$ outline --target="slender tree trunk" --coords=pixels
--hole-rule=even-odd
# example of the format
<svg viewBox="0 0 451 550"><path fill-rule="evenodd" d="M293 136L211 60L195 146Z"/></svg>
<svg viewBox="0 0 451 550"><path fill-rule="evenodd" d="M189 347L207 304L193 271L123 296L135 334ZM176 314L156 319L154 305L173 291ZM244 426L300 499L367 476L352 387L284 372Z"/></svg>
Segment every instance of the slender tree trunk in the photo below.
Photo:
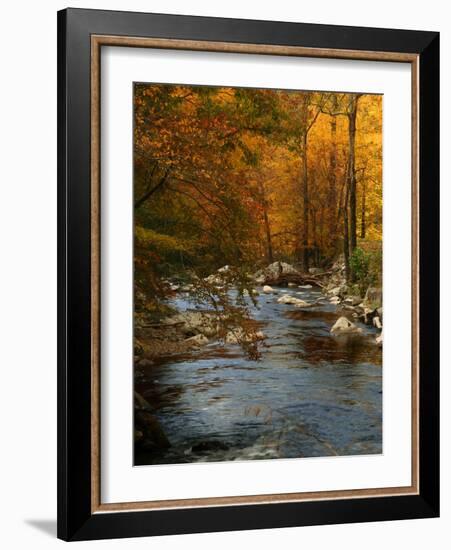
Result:
<svg viewBox="0 0 451 550"><path fill-rule="evenodd" d="M272 241L271 231L269 219L268 208L268 203L264 186L262 182L258 183L260 193L263 212L263 217L264 227L266 238L266 253L267 259L269 264L273 264L274 260Z"/></svg>
<svg viewBox="0 0 451 550"><path fill-rule="evenodd" d="M351 255L357 246L357 216L356 212L357 208L356 189L355 156L356 117L359 95L356 95L352 98L350 111L348 115L349 129L349 162L348 179L349 201L349 237L350 251Z"/></svg>
<svg viewBox="0 0 451 550"><path fill-rule="evenodd" d="M135 203L133 208L137 209L145 202L159 189L163 187L167 180L170 172L171 171L168 167L159 181L153 188L149 188Z"/></svg>
<svg viewBox="0 0 451 550"><path fill-rule="evenodd" d="M324 205L323 205L320 210L319 232L319 239L321 250L324 250L325 243L324 242L324 214L325 210Z"/></svg>
<svg viewBox="0 0 451 550"><path fill-rule="evenodd" d="M307 133L304 133L302 141L302 185L303 207L303 230L302 234L303 266L304 271L307 272L309 267L309 250L308 246L309 242L309 198L308 177L307 154L307 143L308 145Z"/></svg>
<svg viewBox="0 0 451 550"><path fill-rule="evenodd" d="M345 274L346 280L348 283L351 279L350 258L349 250L350 250L349 220L348 212L349 192L349 187L350 186L346 185L346 189L344 202L343 213L343 248L345 267Z"/></svg>
<svg viewBox="0 0 451 550"><path fill-rule="evenodd" d="M366 237L366 182L363 173L362 186L362 198L361 219L361 231L360 235L361 239L365 239Z"/></svg>
<svg viewBox="0 0 451 550"><path fill-rule="evenodd" d="M331 143L332 147L330 157L329 180L329 206L332 212L335 204L336 188L337 177L336 173L337 153L337 148L336 133L337 123L336 116L332 116L331 119L330 125ZM337 98L334 94L333 106L334 112L337 108Z"/></svg>

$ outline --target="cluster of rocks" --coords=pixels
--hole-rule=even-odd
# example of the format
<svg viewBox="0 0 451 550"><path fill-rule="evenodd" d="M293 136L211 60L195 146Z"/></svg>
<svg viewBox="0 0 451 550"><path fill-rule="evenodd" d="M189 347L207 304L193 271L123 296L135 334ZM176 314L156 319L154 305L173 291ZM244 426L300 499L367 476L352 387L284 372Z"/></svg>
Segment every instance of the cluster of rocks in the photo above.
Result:
<svg viewBox="0 0 451 550"><path fill-rule="evenodd" d="M294 305L295 307L304 308L310 307L317 303L318 302L307 302L303 300L285 293L283 296L282 296L277 299L277 303L281 304L285 304Z"/></svg>
<svg viewBox="0 0 451 550"><path fill-rule="evenodd" d="M381 331L376 340L376 344L382 345L383 335L382 336L383 321L382 292L380 288L369 287L364 298L353 295L349 295L345 284L340 287L335 287L326 291L330 303L340 306L340 308L354 319L359 321L364 324L373 326ZM341 316L332 328L331 333L338 334L355 332L359 332L359 328L345 316Z"/></svg>
<svg viewBox="0 0 451 550"><path fill-rule="evenodd" d="M300 272L293 266L287 263L283 262L274 262L265 268L259 270L254 273L252 278L256 284L264 284L268 280L275 279L282 274L287 275L300 275Z"/></svg>
<svg viewBox="0 0 451 550"><path fill-rule="evenodd" d="M185 311L164 320L163 323L174 326L187 338L183 341L193 347L200 347L209 344L211 340L221 337L225 342L230 344L249 343L264 339L265 335L260 331L255 331L245 332L242 327L230 327L228 331L224 334L223 324L224 319L217 313L197 311Z"/></svg>
<svg viewBox="0 0 451 550"><path fill-rule="evenodd" d="M331 334L335 335L357 333L363 332L349 317L364 324L373 326L382 331L375 340L378 345L382 345L383 312L382 307L382 292L380 288L368 288L364 297L353 294L346 282L344 259L341 255L327 272L320 268L309 268L309 274L320 279L323 293L328 301L342 310L342 314L331 328ZM282 262L275 262L266 268L255 273L253 278L255 282L262 284L269 280L280 278L282 273L286 275L300 275L299 271L292 265ZM301 308L307 308L322 302L321 298L313 302L308 302L292 295L285 294L277 299L278 303L291 305ZM262 290L266 294L279 294L280 290L265 283ZM288 282L287 287L312 288L312 285L299 285Z"/></svg>
<svg viewBox="0 0 451 550"><path fill-rule="evenodd" d="M224 282L224 275L228 273L230 270L230 265L226 265L221 268L217 270L217 272L210 275L204 278L204 281L210 284L216 285L218 286L222 286Z"/></svg>

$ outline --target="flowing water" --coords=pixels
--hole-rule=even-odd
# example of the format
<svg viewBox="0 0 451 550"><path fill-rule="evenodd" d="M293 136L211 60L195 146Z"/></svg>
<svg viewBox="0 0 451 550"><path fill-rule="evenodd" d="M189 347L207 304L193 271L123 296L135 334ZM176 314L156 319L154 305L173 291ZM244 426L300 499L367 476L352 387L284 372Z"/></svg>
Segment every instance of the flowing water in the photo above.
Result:
<svg viewBox="0 0 451 550"><path fill-rule="evenodd" d="M258 321L265 336L260 361L251 361L245 358L239 346L213 343L187 355L163 359L140 373L135 387L152 405L171 443L171 448L158 454L142 453L135 457L136 464L159 464L188 462L374 454L382 452L382 351L373 343L378 332L361 324L362 333L337 336L330 335L330 328L341 314L326 301L311 308L302 310L290 305L278 304L276 295L258 295L258 309L252 308L252 316ZM307 301L313 301L321 297L320 289L277 289ZM194 306L181 295L173 303L180 311Z"/></svg>

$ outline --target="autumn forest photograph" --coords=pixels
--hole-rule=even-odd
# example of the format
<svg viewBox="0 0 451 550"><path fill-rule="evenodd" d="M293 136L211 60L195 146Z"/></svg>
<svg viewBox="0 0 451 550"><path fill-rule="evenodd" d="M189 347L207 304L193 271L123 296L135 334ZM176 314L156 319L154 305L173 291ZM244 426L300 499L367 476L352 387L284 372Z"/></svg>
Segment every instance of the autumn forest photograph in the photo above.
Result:
<svg viewBox="0 0 451 550"><path fill-rule="evenodd" d="M382 284L382 239L383 95L352 92L219 87L135 82L133 86L134 306L134 465L147 465L371 455L382 453L382 351L383 329Z"/></svg>

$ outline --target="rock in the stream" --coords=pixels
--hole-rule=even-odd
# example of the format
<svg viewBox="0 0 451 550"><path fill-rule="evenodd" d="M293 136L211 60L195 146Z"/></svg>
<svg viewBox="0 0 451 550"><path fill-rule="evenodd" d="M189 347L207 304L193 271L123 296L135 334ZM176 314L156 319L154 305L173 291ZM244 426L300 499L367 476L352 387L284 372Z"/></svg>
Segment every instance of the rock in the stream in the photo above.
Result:
<svg viewBox="0 0 451 550"><path fill-rule="evenodd" d="M305 301L295 297L288 294L285 294L277 299L277 302L281 304L288 304L293 305L297 307L308 307L312 305L311 303Z"/></svg>
<svg viewBox="0 0 451 550"><path fill-rule="evenodd" d="M379 316L375 316L373 319L373 324L376 328L381 329L382 329L382 324L380 320Z"/></svg>
<svg viewBox="0 0 451 550"><path fill-rule="evenodd" d="M312 285L308 284L304 285L299 285L298 288L306 289L310 289L313 288Z"/></svg>
<svg viewBox="0 0 451 550"><path fill-rule="evenodd" d="M336 322L331 329L331 334L342 334L357 333L362 332L362 329L358 327L353 323L346 318L347 317L341 316Z"/></svg>
<svg viewBox="0 0 451 550"><path fill-rule="evenodd" d="M196 335L186 339L185 342L186 343L190 345L197 346L203 346L208 344L209 342L208 338L204 335L202 334L198 334Z"/></svg>
<svg viewBox="0 0 451 550"><path fill-rule="evenodd" d="M277 294L277 291L275 289L268 285L264 285L262 291L266 294Z"/></svg>
<svg viewBox="0 0 451 550"><path fill-rule="evenodd" d="M340 298L338 296L334 296L329 299L329 302L334 305L338 305L340 302Z"/></svg>
<svg viewBox="0 0 451 550"><path fill-rule="evenodd" d="M297 299L297 302L295 303L294 304L295 307L300 308L306 308L311 307L315 304L311 302L307 302L303 300Z"/></svg>

